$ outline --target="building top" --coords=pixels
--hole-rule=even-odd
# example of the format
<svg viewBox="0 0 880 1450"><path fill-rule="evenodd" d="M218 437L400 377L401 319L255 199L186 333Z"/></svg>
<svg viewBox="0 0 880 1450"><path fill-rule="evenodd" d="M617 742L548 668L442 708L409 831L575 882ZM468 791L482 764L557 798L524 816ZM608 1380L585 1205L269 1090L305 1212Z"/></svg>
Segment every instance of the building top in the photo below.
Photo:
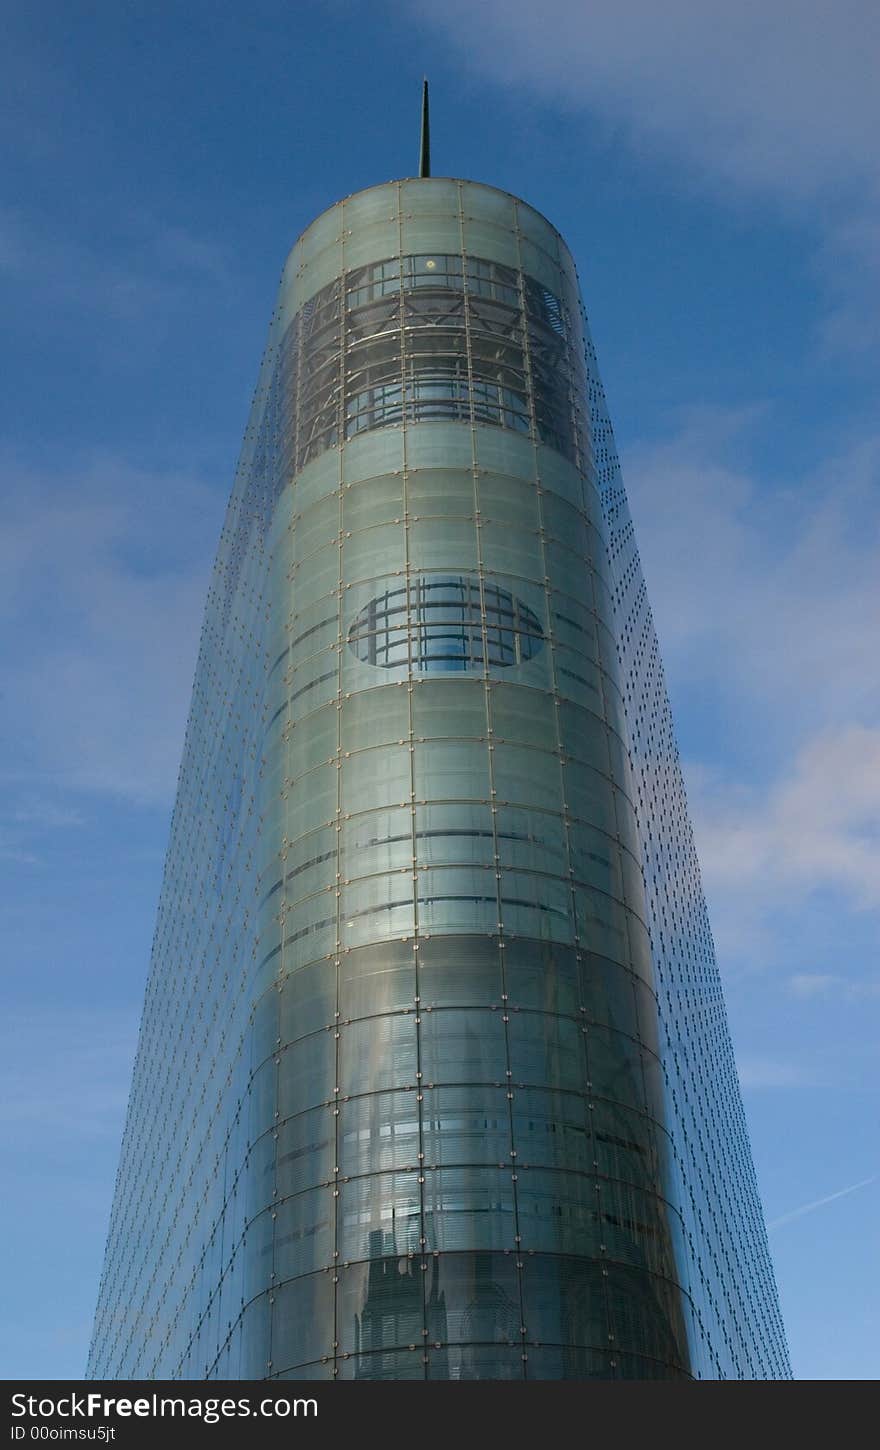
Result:
<svg viewBox="0 0 880 1450"><path fill-rule="evenodd" d="M282 275L282 318L289 317L325 286L351 270L395 255L468 254L525 271L557 296L564 293L575 306L579 288L574 260L560 232L537 209L513 194L485 183L449 177L420 176L384 182L350 194L323 212L302 232L288 255Z"/></svg>

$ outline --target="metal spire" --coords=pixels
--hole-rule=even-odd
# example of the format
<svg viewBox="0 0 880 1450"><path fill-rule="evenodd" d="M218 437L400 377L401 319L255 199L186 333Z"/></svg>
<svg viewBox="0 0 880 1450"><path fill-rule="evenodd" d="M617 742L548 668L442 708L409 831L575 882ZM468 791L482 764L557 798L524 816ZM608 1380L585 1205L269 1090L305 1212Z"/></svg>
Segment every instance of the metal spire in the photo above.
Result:
<svg viewBox="0 0 880 1450"><path fill-rule="evenodd" d="M429 114L428 81L424 77L423 81L420 144L419 177L430 177L430 137Z"/></svg>

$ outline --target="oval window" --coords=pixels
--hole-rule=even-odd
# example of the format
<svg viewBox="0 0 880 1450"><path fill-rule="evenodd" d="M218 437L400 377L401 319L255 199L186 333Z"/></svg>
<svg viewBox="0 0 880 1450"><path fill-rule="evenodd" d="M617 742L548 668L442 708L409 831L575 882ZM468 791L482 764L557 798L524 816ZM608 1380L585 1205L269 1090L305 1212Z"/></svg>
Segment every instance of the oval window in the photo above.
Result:
<svg viewBox="0 0 880 1450"><path fill-rule="evenodd" d="M537 615L514 595L488 580L481 585L476 576L444 576L423 575L373 598L358 614L348 630L348 644L359 660L383 668L406 666L421 672L479 671L484 667L511 667L529 660L543 646L543 629Z"/></svg>

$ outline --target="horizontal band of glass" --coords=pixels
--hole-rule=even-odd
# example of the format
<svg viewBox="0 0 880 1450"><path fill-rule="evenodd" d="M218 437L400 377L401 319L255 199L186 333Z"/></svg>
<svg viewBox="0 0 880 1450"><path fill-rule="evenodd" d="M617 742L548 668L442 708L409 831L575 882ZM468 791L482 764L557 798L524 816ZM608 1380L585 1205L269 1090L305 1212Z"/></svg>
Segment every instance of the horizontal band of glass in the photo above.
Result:
<svg viewBox="0 0 880 1450"><path fill-rule="evenodd" d="M280 347L279 388L288 403L280 437L287 470L295 474L324 450L365 431L433 418L488 424L530 433L571 458L586 454L583 416L573 400L580 390L571 381L581 365L577 351L569 346L567 312L561 300L540 282L486 260L442 255L389 259L357 270L329 284L309 300L288 326Z"/></svg>

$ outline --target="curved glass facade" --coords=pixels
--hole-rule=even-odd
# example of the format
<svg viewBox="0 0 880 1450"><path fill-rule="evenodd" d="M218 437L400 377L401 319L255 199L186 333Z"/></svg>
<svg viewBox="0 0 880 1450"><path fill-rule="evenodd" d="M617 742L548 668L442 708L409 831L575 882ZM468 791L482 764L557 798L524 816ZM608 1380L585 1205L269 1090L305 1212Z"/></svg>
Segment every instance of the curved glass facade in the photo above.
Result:
<svg viewBox="0 0 880 1450"><path fill-rule="evenodd" d="M696 1026L726 1074L722 1095L688 1075L689 1118L680 1113L669 1003L688 1000L679 965L656 930L662 890L642 869L653 862L643 750L630 756L640 665L618 650L622 591L613 452L571 258L556 231L525 203L479 184L426 179L379 186L336 205L306 231L289 258L209 596L89 1366L95 1377L350 1379L524 1379L661 1378L788 1373L719 992Z"/></svg>

